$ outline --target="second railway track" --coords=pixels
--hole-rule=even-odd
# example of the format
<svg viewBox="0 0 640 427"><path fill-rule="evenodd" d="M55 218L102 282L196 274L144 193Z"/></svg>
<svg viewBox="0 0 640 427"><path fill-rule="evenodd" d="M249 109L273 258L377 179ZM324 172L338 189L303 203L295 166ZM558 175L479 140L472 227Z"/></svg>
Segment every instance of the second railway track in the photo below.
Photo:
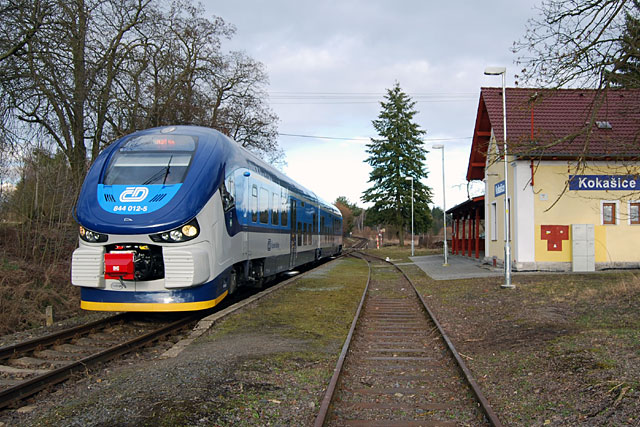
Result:
<svg viewBox="0 0 640 427"><path fill-rule="evenodd" d="M316 421L316 425L393 426L500 425L499 421L477 387L466 366L408 278L392 264L376 258L366 257L371 269L371 277L342 352Z"/></svg>
<svg viewBox="0 0 640 427"><path fill-rule="evenodd" d="M142 321L132 314L120 314L56 333L6 347L0 348L0 408L7 407L33 395L40 391L67 379L77 372L84 372L91 366L112 359L149 344L182 329L196 321L201 315L193 314L185 315L171 321Z"/></svg>
<svg viewBox="0 0 640 427"><path fill-rule="evenodd" d="M78 372L85 372L93 365L108 361L150 344L171 335L176 335L181 338L186 327L194 325L200 320L209 325L303 276L304 273L259 292L254 289L244 289L234 298L229 298L214 309L198 312L169 315L169 319L158 316L129 313L120 314L37 338L0 348L0 409L13 406L43 390L66 380ZM199 325L191 334L191 338L183 339L164 354L174 358L182 349L181 343L193 341L193 333L202 333L203 329ZM359 244L364 245L366 239L360 239ZM143 320L147 316L152 316L147 320Z"/></svg>

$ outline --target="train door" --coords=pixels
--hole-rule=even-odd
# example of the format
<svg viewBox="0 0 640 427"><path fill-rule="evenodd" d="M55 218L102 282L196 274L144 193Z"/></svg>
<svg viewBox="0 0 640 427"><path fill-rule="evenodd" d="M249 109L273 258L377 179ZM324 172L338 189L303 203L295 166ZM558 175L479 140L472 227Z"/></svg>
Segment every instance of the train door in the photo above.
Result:
<svg viewBox="0 0 640 427"><path fill-rule="evenodd" d="M291 219L290 236L290 260L289 267L292 268L295 266L296 257L297 253L297 235L298 231L297 214L297 201L292 198L290 204L290 215Z"/></svg>
<svg viewBox="0 0 640 427"><path fill-rule="evenodd" d="M244 199L246 204L243 208L244 225L248 225L252 214L251 210L253 206L252 190L250 187L250 180L245 178L245 186L244 191L245 195ZM250 252L249 251L249 235L248 231L241 232L242 240L242 257L245 259L249 259Z"/></svg>

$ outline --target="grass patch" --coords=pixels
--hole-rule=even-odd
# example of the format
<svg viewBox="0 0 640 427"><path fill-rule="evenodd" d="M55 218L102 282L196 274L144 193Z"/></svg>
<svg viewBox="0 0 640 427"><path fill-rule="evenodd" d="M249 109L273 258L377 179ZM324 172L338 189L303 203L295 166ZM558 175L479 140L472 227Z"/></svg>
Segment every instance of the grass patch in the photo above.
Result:
<svg viewBox="0 0 640 427"><path fill-rule="evenodd" d="M411 252L410 245L405 247L395 246L384 246L379 249L369 249L364 252L379 257L384 258L388 257L395 262L410 262ZM421 256L442 254L443 253L442 249L414 248L414 256Z"/></svg>
<svg viewBox="0 0 640 427"><path fill-rule="evenodd" d="M308 277L301 278L282 291L276 292L262 299L258 305L230 317L216 326L216 331L204 339L215 340L226 334L239 333L260 329L286 338L307 340L318 348L324 348L329 345L334 346L343 339L347 332L365 286L368 275L368 267L363 261L352 258L344 258L336 262L337 266L326 265Z"/></svg>

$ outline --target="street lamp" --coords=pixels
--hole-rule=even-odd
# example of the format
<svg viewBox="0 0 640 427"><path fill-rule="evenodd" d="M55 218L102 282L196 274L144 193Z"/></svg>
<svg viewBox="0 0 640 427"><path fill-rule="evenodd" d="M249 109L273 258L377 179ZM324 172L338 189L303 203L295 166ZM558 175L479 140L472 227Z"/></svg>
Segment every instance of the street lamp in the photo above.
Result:
<svg viewBox="0 0 640 427"><path fill-rule="evenodd" d="M444 145L440 144L437 144L432 146L433 149L442 149L442 174L443 196L443 213L444 235L444 262L443 266L448 266L448 258L447 235L447 225L446 214L445 177L445 166Z"/></svg>
<svg viewBox="0 0 640 427"><path fill-rule="evenodd" d="M414 256L414 189L413 184L414 180L413 177L405 177L405 179L411 181L411 256Z"/></svg>
<svg viewBox="0 0 640 427"><path fill-rule="evenodd" d="M503 152L505 194L505 234L504 257L505 281L501 288L516 288L511 282L511 251L509 238L510 234L510 221L508 197L509 196L508 183L507 138L506 104L506 89L505 85L506 73L506 67L487 67L484 72L485 75L502 75L502 90L503 112Z"/></svg>

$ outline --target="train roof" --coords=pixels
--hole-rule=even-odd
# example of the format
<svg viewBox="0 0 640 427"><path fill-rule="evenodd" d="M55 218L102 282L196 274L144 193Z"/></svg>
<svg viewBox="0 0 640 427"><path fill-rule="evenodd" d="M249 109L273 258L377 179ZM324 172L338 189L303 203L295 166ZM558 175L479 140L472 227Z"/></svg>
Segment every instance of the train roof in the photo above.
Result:
<svg viewBox="0 0 640 427"><path fill-rule="evenodd" d="M94 231L113 234L134 234L159 232L179 226L195 217L217 190L224 177L230 170L244 167L255 172L293 192L313 200L317 200L327 209L339 214L333 205L320 201L316 195L226 136L213 129L196 126L167 126L138 131L119 139L101 152L87 174L81 190L76 208L76 218L80 224ZM117 213L107 211L101 207L97 189L102 184L105 173L113 157L126 142L137 137L156 134L177 135L186 135L196 137L198 141L189 171L180 189L163 207L154 212L142 215ZM195 188L199 191L189 191Z"/></svg>
<svg viewBox="0 0 640 427"><path fill-rule="evenodd" d="M249 169L253 170L288 189L296 192L316 201L326 209L337 215L341 216L340 211L334 205L319 197L315 193L294 181L280 171L270 165L245 148L237 144L236 144L240 150L243 150L247 158L247 164Z"/></svg>

